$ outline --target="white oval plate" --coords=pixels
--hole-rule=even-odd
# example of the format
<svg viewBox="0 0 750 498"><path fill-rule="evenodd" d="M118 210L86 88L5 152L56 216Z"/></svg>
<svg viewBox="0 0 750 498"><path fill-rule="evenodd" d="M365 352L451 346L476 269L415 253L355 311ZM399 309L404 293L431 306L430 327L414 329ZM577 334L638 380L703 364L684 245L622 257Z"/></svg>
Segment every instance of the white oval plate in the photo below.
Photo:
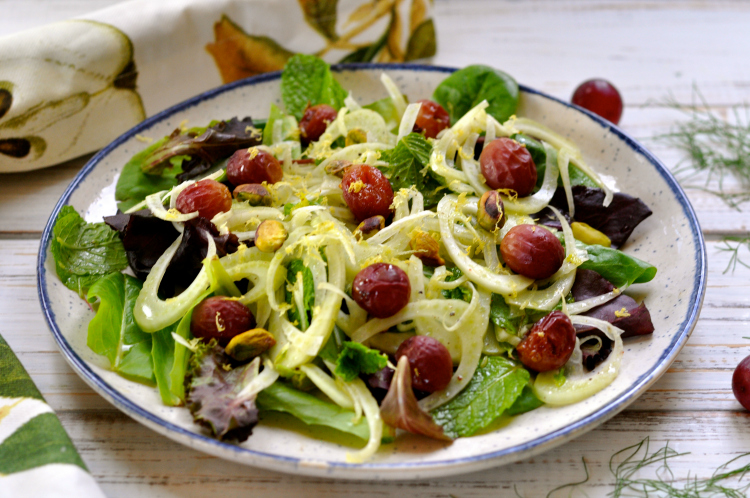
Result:
<svg viewBox="0 0 750 498"><path fill-rule="evenodd" d="M42 309L61 351L74 370L99 394L134 419L181 444L230 460L282 472L350 479L416 479L471 472L531 457L583 434L617 414L640 395L667 370L694 328L705 292L706 258L704 243L694 211L682 189L661 162L621 130L593 114L523 86L518 114L540 121L578 144L587 162L602 173L616 178L619 190L641 198L655 213L638 226L624 250L659 267L654 281L633 287L637 300L645 298L657 331L651 336L627 340L621 373L611 386L583 402L561 408L541 408L515 418L508 425L488 434L460 439L449 445L406 434L398 436L396 443L384 446L374 459L364 464L346 464L347 448L331 440L313 438L320 433L313 427L303 433L260 423L247 441L239 445L215 441L193 422L187 409L163 406L156 389L126 380L108 370L107 360L94 354L86 345L86 330L93 313L77 295L65 288L56 276L49 246L54 221L62 205L70 204L91 223L116 212L114 192L119 172L130 157L145 146L135 135L157 138L168 134L186 119L192 126L237 116L266 117L271 103L281 104L278 72L237 82L212 90L175 106L139 124L97 154L75 178L53 210L43 234L38 263L38 284ZM378 78L385 70L411 101L430 97L436 85L454 69L428 66L368 64L335 66L336 78L363 104L387 96Z"/></svg>

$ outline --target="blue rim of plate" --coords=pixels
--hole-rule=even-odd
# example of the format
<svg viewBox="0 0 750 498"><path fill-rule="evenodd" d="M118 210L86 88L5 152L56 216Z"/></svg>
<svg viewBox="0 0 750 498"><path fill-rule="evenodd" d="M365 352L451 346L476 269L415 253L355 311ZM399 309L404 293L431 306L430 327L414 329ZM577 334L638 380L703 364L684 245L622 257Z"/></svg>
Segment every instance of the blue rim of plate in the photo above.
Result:
<svg viewBox="0 0 750 498"><path fill-rule="evenodd" d="M563 441L591 428L594 422L607 420L623 409L647 388L667 369L686 341L696 324L706 290L707 264L705 244L697 217L685 193L667 167L645 148L616 126L587 110L536 90L520 85L520 91L540 96L581 112L614 134L636 152L648 160L663 177L678 200L689 223L697 251L695 255L695 279L689 302L687 315L679 327L679 332L662 354L656 365L638 379L617 399L572 424L544 436L501 450L460 458L426 462L406 462L390 464L355 464L333 461L319 462L258 451L219 441L205 435L192 432L162 419L126 398L94 372L75 352L59 329L47 294L45 264L54 222L59 212L73 193L102 159L123 143L162 120L212 98L237 88L279 79L281 72L277 71L236 81L216 88L179 103L143 121L120 136L90 159L69 185L55 206L43 231L37 263L37 281L39 298L44 316L62 353L71 364L86 380L108 395L109 401L129 415L209 446L215 446L217 450L246 454L273 461L291 463L301 466L308 462L318 466L324 463L329 473L337 469L348 469L383 471L403 469L426 470L445 467L464 466L474 463L494 460L517 453L525 453L538 447L552 444L556 440ZM409 64L356 63L332 65L334 72L364 70L400 70L451 73L457 68ZM332 477L343 477L334 473Z"/></svg>

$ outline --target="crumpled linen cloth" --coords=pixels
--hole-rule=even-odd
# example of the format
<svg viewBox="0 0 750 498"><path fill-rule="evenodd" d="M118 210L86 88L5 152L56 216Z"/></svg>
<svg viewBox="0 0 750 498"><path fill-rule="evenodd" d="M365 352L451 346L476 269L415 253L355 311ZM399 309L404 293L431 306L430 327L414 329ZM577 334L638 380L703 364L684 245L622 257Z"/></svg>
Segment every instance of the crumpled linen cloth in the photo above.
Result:
<svg viewBox="0 0 750 498"><path fill-rule="evenodd" d="M225 83L265 72L280 70L291 55L298 52L318 55L328 62L397 62L429 58L436 52L436 40L430 0L159 0L131 0L74 20L65 21L0 38L0 172L26 171L49 166L99 149L142 120L185 99Z"/></svg>

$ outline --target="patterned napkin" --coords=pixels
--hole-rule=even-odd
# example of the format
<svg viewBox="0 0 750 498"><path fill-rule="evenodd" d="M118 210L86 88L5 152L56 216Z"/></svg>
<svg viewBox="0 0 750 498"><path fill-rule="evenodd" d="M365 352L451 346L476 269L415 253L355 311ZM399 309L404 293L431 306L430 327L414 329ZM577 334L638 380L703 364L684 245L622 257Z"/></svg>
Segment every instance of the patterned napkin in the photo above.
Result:
<svg viewBox="0 0 750 498"><path fill-rule="evenodd" d="M78 19L53 24L0 39L0 172L25 171L48 166L97 150L140 121L176 103L221 84L257 74L282 69L287 59L296 52L313 53L330 62L398 62L432 57L436 48L434 24L431 18L431 0L132 0Z"/></svg>
<svg viewBox="0 0 750 498"><path fill-rule="evenodd" d="M63 498L73 496L77 498L104 497L52 409L47 404L23 367L4 339L0 337L0 497L32 497Z"/></svg>

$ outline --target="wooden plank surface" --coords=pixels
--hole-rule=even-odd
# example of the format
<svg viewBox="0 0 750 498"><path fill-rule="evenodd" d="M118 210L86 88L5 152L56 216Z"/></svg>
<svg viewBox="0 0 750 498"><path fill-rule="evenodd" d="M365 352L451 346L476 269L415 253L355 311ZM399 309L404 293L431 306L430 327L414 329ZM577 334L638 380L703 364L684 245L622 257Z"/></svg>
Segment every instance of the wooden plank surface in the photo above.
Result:
<svg viewBox="0 0 750 498"><path fill-rule="evenodd" d="M523 497L543 496L555 486L583 479L583 457L592 476L580 490L591 496L604 496L613 488L608 459L617 450L650 436L655 449L668 441L676 450L692 452L671 464L677 478L709 476L719 464L750 448L750 415L741 409L730 391L733 367L750 352L750 317L750 270L743 267L724 273L730 254L720 251L722 236L750 234L750 204L742 211L732 210L716 197L694 189L688 192L708 239L709 276L708 289L700 319L691 339L666 374L628 409L599 428L570 443L532 459L489 471L451 478L402 483L340 482L283 475L233 464L190 450L150 431L114 409L73 373L60 355L39 311L34 273L40 233L54 204L86 158L41 171L0 177L0 283L0 329L66 427L96 479L109 496L353 496L514 496L514 486ZM668 131L681 116L673 110L658 106L670 93L681 102L690 102L696 85L714 112L724 116L730 108L750 100L750 65L745 63L750 42L750 2L700 1L645 2L641 1L557 1L435 0L435 11L440 47L434 63L444 65L489 64L504 69L525 84L567 100L577 84L590 77L603 76L615 82L627 103L621 127L648 145L669 168L681 161L680 153L651 138ZM0 0L0 35L112 5L118 0Z"/></svg>

